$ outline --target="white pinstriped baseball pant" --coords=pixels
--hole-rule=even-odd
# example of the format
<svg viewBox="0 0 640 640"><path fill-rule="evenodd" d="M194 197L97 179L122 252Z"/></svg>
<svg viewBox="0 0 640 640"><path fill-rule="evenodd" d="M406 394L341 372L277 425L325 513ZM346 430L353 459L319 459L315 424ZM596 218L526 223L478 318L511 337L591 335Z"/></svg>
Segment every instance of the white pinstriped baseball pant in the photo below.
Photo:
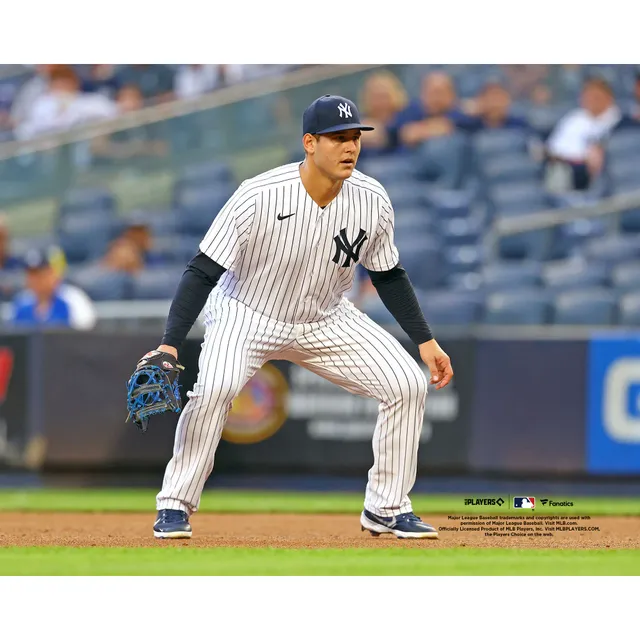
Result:
<svg viewBox="0 0 640 640"><path fill-rule="evenodd" d="M422 370L396 339L344 299L332 316L319 322L295 325L273 320L226 296L218 296L205 313L206 334L199 360L199 376L178 421L173 456L166 469L162 488L157 497L157 509L181 509L190 514L197 510L205 483L213 469L215 453L233 400L256 371L268 360L288 360L302 366L353 393L377 399L380 403L378 418L373 437L373 465L369 471L364 504L366 509L381 516L397 515L413 510L408 495L416 479L418 447L427 391L427 382Z"/></svg>

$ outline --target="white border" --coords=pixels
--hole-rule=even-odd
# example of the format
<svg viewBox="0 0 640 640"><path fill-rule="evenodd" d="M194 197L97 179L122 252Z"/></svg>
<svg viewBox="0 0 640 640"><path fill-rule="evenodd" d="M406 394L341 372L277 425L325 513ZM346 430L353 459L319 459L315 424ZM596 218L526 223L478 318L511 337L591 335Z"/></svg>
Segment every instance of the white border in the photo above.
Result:
<svg viewBox="0 0 640 640"><path fill-rule="evenodd" d="M417 577L287 578L241 577L101 578L0 578L0 596L3 637L24 639L58 637L70 640L194 638L199 630L207 637L260 638L267 636L298 639L410 637L415 638L504 638L516 633L518 639L626 637L636 626L636 603L639 578L589 577L514 577L421 578Z"/></svg>

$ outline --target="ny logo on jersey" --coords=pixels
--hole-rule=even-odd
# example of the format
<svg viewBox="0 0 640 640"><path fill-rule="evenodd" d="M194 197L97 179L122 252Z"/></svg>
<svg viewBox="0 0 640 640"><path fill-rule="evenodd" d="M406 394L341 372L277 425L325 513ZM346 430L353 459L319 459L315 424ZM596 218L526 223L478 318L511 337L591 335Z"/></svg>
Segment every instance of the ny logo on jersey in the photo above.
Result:
<svg viewBox="0 0 640 640"><path fill-rule="evenodd" d="M341 118L343 117L347 117L351 118L352 116L351 106L346 103L340 103L338 106L339 114Z"/></svg>
<svg viewBox="0 0 640 640"><path fill-rule="evenodd" d="M342 229L339 234L334 237L334 241L336 245L336 251L332 259L332 261L339 265L341 254L344 253L345 257L342 267L349 267L352 259L356 264L359 259L359 253L364 242L367 238L365 231L366 230L360 229L358 236L353 243L350 243L346 235L346 229Z"/></svg>

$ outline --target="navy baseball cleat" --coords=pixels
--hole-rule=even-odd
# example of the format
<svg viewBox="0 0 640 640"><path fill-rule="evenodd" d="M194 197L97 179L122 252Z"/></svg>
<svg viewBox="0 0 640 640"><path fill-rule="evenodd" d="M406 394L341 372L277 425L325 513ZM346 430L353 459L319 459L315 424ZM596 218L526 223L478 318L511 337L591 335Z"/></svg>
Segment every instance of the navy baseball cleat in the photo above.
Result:
<svg viewBox="0 0 640 640"><path fill-rule="evenodd" d="M154 537L159 538L169 538L173 539L188 538L192 537L192 531L188 515L184 511L171 509L163 509L158 512L157 519L153 526L154 533Z"/></svg>
<svg viewBox="0 0 640 640"><path fill-rule="evenodd" d="M390 533L399 538L429 538L434 539L438 538L438 532L434 527L424 522L412 512L406 513L391 517L384 517L376 515L367 510L363 510L360 520L362 531L366 530L370 531L373 536L378 536L383 533Z"/></svg>

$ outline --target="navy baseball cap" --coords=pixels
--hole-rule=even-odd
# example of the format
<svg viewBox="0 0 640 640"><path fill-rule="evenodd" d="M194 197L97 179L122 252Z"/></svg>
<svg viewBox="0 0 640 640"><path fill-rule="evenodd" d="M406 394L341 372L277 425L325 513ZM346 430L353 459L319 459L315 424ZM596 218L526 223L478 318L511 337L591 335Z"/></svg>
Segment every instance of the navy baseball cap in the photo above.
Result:
<svg viewBox="0 0 640 640"><path fill-rule="evenodd" d="M308 106L303 115L303 135L308 133L317 135L352 129L373 130L372 126L363 125L360 121L360 116L356 105L349 99L339 96L327 94L315 100L312 104Z"/></svg>

